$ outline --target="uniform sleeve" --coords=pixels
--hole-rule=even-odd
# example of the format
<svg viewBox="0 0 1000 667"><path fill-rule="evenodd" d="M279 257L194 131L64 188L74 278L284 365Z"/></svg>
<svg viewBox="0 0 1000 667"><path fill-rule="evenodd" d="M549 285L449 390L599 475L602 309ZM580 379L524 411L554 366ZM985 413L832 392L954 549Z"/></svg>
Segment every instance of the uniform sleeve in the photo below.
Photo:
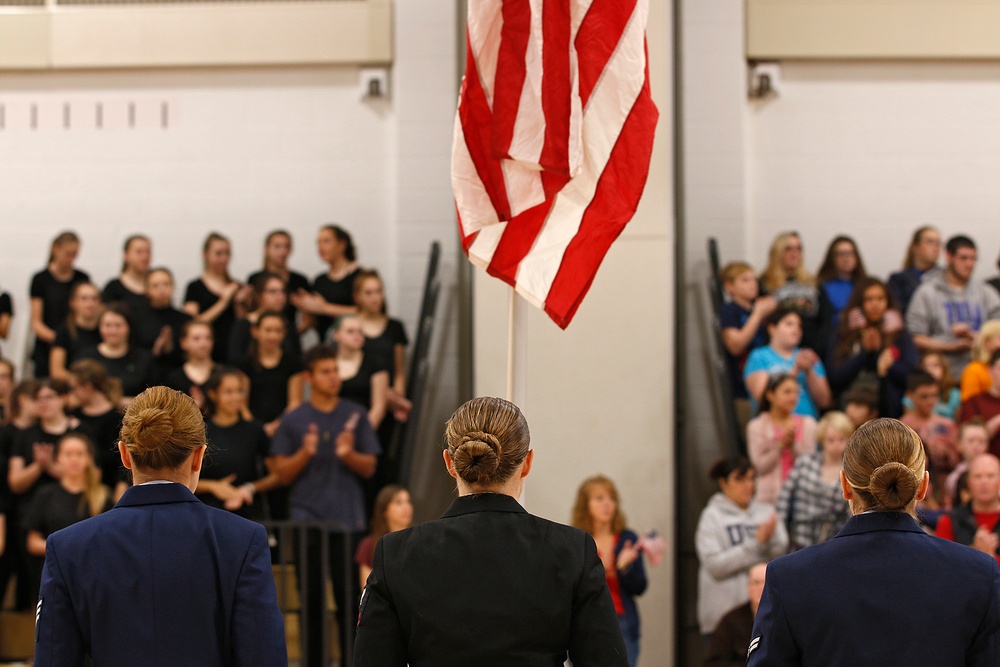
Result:
<svg viewBox="0 0 1000 667"><path fill-rule="evenodd" d="M583 534L583 569L574 591L569 650L569 657L574 667L628 667L626 651L615 609L607 585L604 567L597 553L596 546L590 534Z"/></svg>
<svg viewBox="0 0 1000 667"><path fill-rule="evenodd" d="M60 569L57 553L57 539L48 538L46 548L46 555L42 576L39 597L36 608L36 629L34 666L39 667L82 667L85 663L84 644L71 600L69 587Z"/></svg>
<svg viewBox="0 0 1000 667"><path fill-rule="evenodd" d="M1000 607L1000 568L992 567L992 581L986 611L978 627L967 656L966 665L973 667L996 667L1000 662Z"/></svg>
<svg viewBox="0 0 1000 667"><path fill-rule="evenodd" d="M266 533L263 526L255 526L237 585L236 598L234 603L231 641L234 648L236 666L287 667L288 659L284 630L284 621L278 605Z"/></svg>
<svg viewBox="0 0 1000 667"><path fill-rule="evenodd" d="M402 626L386 580L383 547L385 541L379 540L375 547L372 564L373 568L363 592L360 604L354 651L354 667L403 667L407 666L406 642Z"/></svg>
<svg viewBox="0 0 1000 667"><path fill-rule="evenodd" d="M755 620L748 650L748 667L765 665L769 667L797 666L801 664L801 657L792 636L776 585L770 572L772 568L768 565L768 573L762 597Z"/></svg>

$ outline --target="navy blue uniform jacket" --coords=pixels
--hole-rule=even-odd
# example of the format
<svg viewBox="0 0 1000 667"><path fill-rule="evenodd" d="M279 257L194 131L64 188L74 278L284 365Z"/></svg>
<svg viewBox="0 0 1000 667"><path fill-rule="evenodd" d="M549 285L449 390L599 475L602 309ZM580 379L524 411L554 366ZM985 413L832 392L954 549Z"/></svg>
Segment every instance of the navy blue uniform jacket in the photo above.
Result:
<svg viewBox="0 0 1000 667"><path fill-rule="evenodd" d="M265 528L227 512L206 506L183 485L171 483L131 487L112 510L48 536L37 616L35 666L74 667L84 665L85 655L90 655L95 667L173 667L288 666L283 621L278 607Z"/></svg>
<svg viewBox="0 0 1000 667"><path fill-rule="evenodd" d="M575 667L627 667L625 647L595 543L588 533L530 515L512 496L485 493L458 497L440 519L384 536L376 545L372 571L362 598L353 667L548 667L562 667L568 651Z"/></svg>
<svg viewBox="0 0 1000 667"><path fill-rule="evenodd" d="M918 665L930 667L1000 667L1000 571L996 559L967 547L925 534L908 513L876 512L853 516L835 538L776 560L768 565L764 593L754 622L748 666L819 666Z"/></svg>

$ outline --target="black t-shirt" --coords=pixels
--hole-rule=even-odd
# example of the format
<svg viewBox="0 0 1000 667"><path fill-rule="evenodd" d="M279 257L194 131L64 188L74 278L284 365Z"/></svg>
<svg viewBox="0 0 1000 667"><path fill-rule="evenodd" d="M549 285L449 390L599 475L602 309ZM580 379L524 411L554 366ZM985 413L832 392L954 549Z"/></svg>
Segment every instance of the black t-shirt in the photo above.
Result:
<svg viewBox="0 0 1000 667"><path fill-rule="evenodd" d="M231 331L228 352L228 363L232 365L242 365L250 355L250 347L253 340L251 331L253 326L247 318L241 318L234 323ZM286 317L285 323L286 335L282 342L282 349L284 353L298 357L302 355L301 341L293 326Z"/></svg>
<svg viewBox="0 0 1000 667"><path fill-rule="evenodd" d="M363 405L367 409L371 409L371 384L372 376L378 372L387 370L379 358L365 353L358 371L352 378L343 378L340 393L341 398Z"/></svg>
<svg viewBox="0 0 1000 667"><path fill-rule="evenodd" d="M56 483L39 489L31 506L25 514L22 524L25 529L38 531L44 537L92 516L89 505L86 501L83 493L71 493ZM107 511L114 505L108 492L106 502L101 511Z"/></svg>
<svg viewBox="0 0 1000 667"><path fill-rule="evenodd" d="M294 271L290 271L288 280L286 284L286 294L290 295L301 290L310 291L310 284L307 277ZM290 299L289 300L284 310L285 317L290 322L296 322L296 310ZM247 280L247 284L251 285L255 285L255 280L264 274L265 270L260 270L250 275Z"/></svg>
<svg viewBox="0 0 1000 667"><path fill-rule="evenodd" d="M390 372L390 385L395 378L395 345L408 345L408 339L402 322L393 318L389 318L386 327L378 337L365 337L365 341L362 349L366 356L370 355L378 358L383 366Z"/></svg>
<svg viewBox="0 0 1000 667"><path fill-rule="evenodd" d="M0 497L5 503L9 503L12 496L9 486L8 477L9 463L9 459L13 451L15 442L22 430L12 423L8 423L0 426Z"/></svg>
<svg viewBox="0 0 1000 667"><path fill-rule="evenodd" d="M30 297L42 299L43 305L42 319L44 324L53 329L65 322L69 314L69 300L73 286L80 282L88 282L90 279L88 274L82 271L74 269L73 276L66 282L60 281L46 268L33 276L30 288Z"/></svg>
<svg viewBox="0 0 1000 667"><path fill-rule="evenodd" d="M212 323L214 342L212 356L216 362L224 363L226 359L230 332L235 320L235 306L231 300L226 308ZM184 303L194 302L198 305L199 313L203 313L215 305L219 301L220 296L211 291L201 278L189 283L185 292Z"/></svg>
<svg viewBox="0 0 1000 667"><path fill-rule="evenodd" d="M280 416L285 410L288 404L288 382L291 377L303 370L299 357L284 353L276 366L272 368L260 368L251 360L245 360L240 367L250 380L249 408L254 417L264 423L272 421Z"/></svg>
<svg viewBox="0 0 1000 667"><path fill-rule="evenodd" d="M138 311L133 324L133 331L136 343L140 347L147 350L151 350L163 327L168 326L172 329L173 345L171 352L155 357L154 361L156 381L163 381L167 373L171 369L180 367L184 362L184 354L179 344L183 331L184 324L193 318L189 314L172 307L153 308L147 302Z"/></svg>
<svg viewBox="0 0 1000 667"><path fill-rule="evenodd" d="M118 481L124 481L128 479L126 470L122 464L117 444L120 438L122 415L118 410L113 408L106 413L92 416L85 414L80 408L71 413L80 421L81 427L91 433L95 452L95 464L102 470L102 482L110 488L114 488Z"/></svg>
<svg viewBox="0 0 1000 667"><path fill-rule="evenodd" d="M80 359L92 359L102 363L110 377L118 378L121 383L123 396L135 396L142 392L150 385L152 366L152 356L149 351L133 345L124 356L117 358L104 357L97 346L86 349L80 353Z"/></svg>
<svg viewBox="0 0 1000 667"><path fill-rule="evenodd" d="M101 341L98 329L75 326L72 331L67 323L63 323L56 331L56 337L52 347L65 349L66 353L66 368L80 358L80 354L85 350L97 346Z"/></svg>
<svg viewBox="0 0 1000 667"><path fill-rule="evenodd" d="M269 439L260 423L256 421L239 421L228 427L219 426L207 419L206 426L209 448L206 454L201 474L201 479L212 480L222 479L232 474L237 475L231 485L236 486L255 481L263 476L263 460L267 456L270 443ZM207 505L222 508L224 504L211 494L202 494L199 496ZM238 514L246 516L260 516L254 508L243 508ZM255 495L254 504L259 511L259 504Z"/></svg>
<svg viewBox="0 0 1000 667"><path fill-rule="evenodd" d="M118 277L108 282L102 292L102 301L106 304L120 302L125 304L133 318L145 307L148 302L145 295L134 292L127 288Z"/></svg>
<svg viewBox="0 0 1000 667"><path fill-rule="evenodd" d="M200 384L191 379L186 373L183 366L172 370L166 376L164 384L169 387L178 391L191 395L194 388L197 388L204 396L206 382Z"/></svg>
<svg viewBox="0 0 1000 667"><path fill-rule="evenodd" d="M93 441L93 435L86 427L68 428L62 432L55 434L45 431L40 424L35 424L19 433L15 438L10 457L21 457L24 461L24 465L27 466L34 462L34 443L42 443L53 446L53 459L55 456L55 447L59 439L67 433L74 431L80 431ZM37 491L48 485L55 484L59 481L43 470L35 483L18 498L18 511L22 513L27 512Z"/></svg>
<svg viewBox="0 0 1000 667"><path fill-rule="evenodd" d="M353 290L355 279L360 269L356 269L340 280L335 281L326 273L317 276L313 284L313 290L322 296L327 303L354 307ZM321 340L325 340L326 333L333 322L333 318L324 316L316 316L316 328Z"/></svg>

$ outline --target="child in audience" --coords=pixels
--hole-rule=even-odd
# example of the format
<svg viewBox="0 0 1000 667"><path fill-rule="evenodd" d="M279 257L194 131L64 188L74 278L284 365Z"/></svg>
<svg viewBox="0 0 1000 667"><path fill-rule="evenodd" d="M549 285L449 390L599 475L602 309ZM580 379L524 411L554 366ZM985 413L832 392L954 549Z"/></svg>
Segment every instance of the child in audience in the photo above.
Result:
<svg viewBox="0 0 1000 667"><path fill-rule="evenodd" d="M954 420L959 413L961 402L958 384L951 373L947 359L940 352L926 352L921 354L918 368L930 374L938 384L940 396L939 401L934 408L934 413ZM912 403L908 397L904 396L903 401L904 411L913 409Z"/></svg>
<svg viewBox="0 0 1000 667"><path fill-rule="evenodd" d="M778 373L792 373L798 381L800 390L798 403L795 407L794 413L818 418L820 409L828 407L831 401L831 394L824 366L814 350L799 347L802 337L801 319L796 311L780 306L768 319L767 329L771 342L766 346L753 350L748 357L744 372L747 389L752 402L759 402L771 376Z"/></svg>
<svg viewBox="0 0 1000 667"><path fill-rule="evenodd" d="M213 231L206 239L203 246L203 271L200 277L188 284L184 299L183 310L199 321L209 323L213 330L213 359L220 363L225 361L230 332L235 320L243 314L244 303L250 294L250 287L242 285L230 276L229 269L231 254L229 239Z"/></svg>
<svg viewBox="0 0 1000 667"><path fill-rule="evenodd" d="M101 312L101 296L96 286L89 282L79 282L72 287L69 303L70 313L66 321L57 329L56 336L50 351L50 375L56 379L67 380L67 367L78 359L83 351L100 344L100 335L98 331L98 322Z"/></svg>
<svg viewBox="0 0 1000 667"><path fill-rule="evenodd" d="M409 492L405 487L391 484L382 488L376 497L371 521L371 532L359 544L353 559L359 568L359 580L364 587L372 568L372 560L376 544L381 537L389 533L409 528L413 518L413 508Z"/></svg>
<svg viewBox="0 0 1000 667"><path fill-rule="evenodd" d="M726 350L733 391L741 424L745 424L750 417L749 398L743 378L743 372L750 350L767 345L767 333L765 324L768 316L777 308L777 302L769 295L759 296L759 284L751 266L743 262L732 262L723 267L720 273L720 280L729 299L720 309L719 322L723 344Z"/></svg>
<svg viewBox="0 0 1000 667"><path fill-rule="evenodd" d="M816 445L815 435L816 423L812 417L792 413L799 400L799 386L794 376L784 373L771 376L762 398L760 414L747 424L747 446L749 458L757 472L757 500L773 504L777 500L782 484L790 472L798 456L815 451Z"/></svg>
<svg viewBox="0 0 1000 667"><path fill-rule="evenodd" d="M840 314L845 307L855 287L867 274L856 243L851 237L841 235L836 237L831 241L817 275L817 280L829 300L831 307L831 327L836 327L840 320Z"/></svg>
<svg viewBox="0 0 1000 667"><path fill-rule="evenodd" d="M127 238L123 249L124 253L122 270L118 277L108 282L102 293L104 303L124 302L133 314L138 312L146 305L146 276L149 270L151 262L151 241L143 235L132 235Z"/></svg>
<svg viewBox="0 0 1000 667"><path fill-rule="evenodd" d="M32 360L34 364L34 375L38 378L49 376L49 353L56 336L56 329L65 322L69 313L69 299L72 288L76 283L90 281L89 275L74 266L80 246L80 239L74 232L66 231L58 235L52 242L47 268L33 276L30 289L31 305L31 327L36 339Z"/></svg>
<svg viewBox="0 0 1000 667"><path fill-rule="evenodd" d="M788 528L792 544L796 548L802 548L822 542L836 535L851 515L847 501L843 498L840 477L847 440L855 430L855 426L844 412L832 411L825 414L816 427L815 434L820 446L820 451L807 452L797 458L791 471L781 488L777 503L778 515Z"/></svg>
<svg viewBox="0 0 1000 667"><path fill-rule="evenodd" d="M961 456L961 460L947 477L945 483L945 490L948 497L954 497L957 492L959 477L968 470L968 463L976 456L989 451L989 434L985 423L982 418L978 416L963 422L959 425L958 438L958 449Z"/></svg>
<svg viewBox="0 0 1000 667"><path fill-rule="evenodd" d="M842 400L844 407L844 412L852 422L854 429L871 420L879 417L879 399L877 393L871 388L861 387L849 390L843 395Z"/></svg>
<svg viewBox="0 0 1000 667"><path fill-rule="evenodd" d="M777 519L773 506L754 499L755 470L747 459L742 457L731 457L718 460L709 471L710 478L718 484L719 491L712 495L699 518L695 535L696 550L699 562L699 577L697 612L700 631L706 644L722 616L729 610L748 601L747 576L749 568L756 563L783 555L787 551L788 537L784 524Z"/></svg>
<svg viewBox="0 0 1000 667"><path fill-rule="evenodd" d="M990 389L986 392L972 397L962 404L959 420L963 422L978 416L984 421L990 441L990 451L995 455L1000 455L1000 349L991 356L989 369L992 382Z"/></svg>
<svg viewBox="0 0 1000 667"><path fill-rule="evenodd" d="M768 265L760 276L760 283L763 293L772 295L778 304L799 314L803 331L802 346L814 350L825 350L828 344L832 320L831 306L824 290L817 286L815 278L806 270L803 260L803 248L801 239L796 232L783 232L776 237L770 249Z"/></svg>
<svg viewBox="0 0 1000 667"><path fill-rule="evenodd" d="M948 473L953 470L959 459L957 429L953 420L935 413L934 408L939 399L939 385L931 375L924 371L914 371L907 380L907 395L913 406L899 420L914 430L921 438L925 445L928 455L928 468L937 491L943 490L943 483ZM944 500L938 496L939 501Z"/></svg>
<svg viewBox="0 0 1000 667"><path fill-rule="evenodd" d="M879 412L885 416L897 418L902 414L902 403L907 375L916 367L918 360L916 347L904 327L903 320L886 286L878 278L866 277L860 279L845 305L845 314L840 320L828 351L828 378L834 393L838 395L854 387L869 387L876 391L880 401Z"/></svg>
<svg viewBox="0 0 1000 667"><path fill-rule="evenodd" d="M995 319L984 322L976 336L971 352L971 361L966 366L962 373L960 383L960 395L963 403L973 396L983 393L989 390L992 384L989 369L989 361L993 353L1000 348L1000 320Z"/></svg>

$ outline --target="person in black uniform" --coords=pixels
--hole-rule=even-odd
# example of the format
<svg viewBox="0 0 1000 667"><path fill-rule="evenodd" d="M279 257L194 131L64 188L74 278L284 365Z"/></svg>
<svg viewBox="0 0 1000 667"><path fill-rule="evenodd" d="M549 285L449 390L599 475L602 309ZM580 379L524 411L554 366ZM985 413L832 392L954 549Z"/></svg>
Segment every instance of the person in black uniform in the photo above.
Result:
<svg viewBox="0 0 1000 667"><path fill-rule="evenodd" d="M853 665L906 665L996 667L1000 662L1000 569L993 557L961 545L925 534L915 519L915 504L926 496L929 484L923 443L913 430L894 419L881 418L865 423L849 438L841 478L843 493L854 515L835 538L770 562L749 646L748 665L823 665L829 667Z"/></svg>
<svg viewBox="0 0 1000 667"><path fill-rule="evenodd" d="M325 340L329 328L336 317L357 312L353 296L354 281L360 270L356 260L356 250L351 237L347 231L336 225L326 225L320 229L317 239L317 249L321 259L329 265L329 269L315 278L313 282L312 291L300 290L292 295L292 303L301 311L315 316L315 328L321 340Z"/></svg>
<svg viewBox="0 0 1000 667"><path fill-rule="evenodd" d="M499 398L480 397L463 404L446 424L444 460L449 474L456 479L459 495L441 519L383 536L374 548L373 569L361 599L353 667L441 667L450 666L505 667L562 666L568 654L575 667L626 667L626 651L594 540L583 531L532 516L516 501L533 461L526 421L517 406Z"/></svg>
<svg viewBox="0 0 1000 667"><path fill-rule="evenodd" d="M150 268L152 252L151 243L148 238L142 235L131 235L125 240L123 250L123 263L121 272L118 277L111 280L107 283L101 295L103 303L111 303L120 302L125 303L132 313L137 313L147 304L146 295L146 277Z"/></svg>
<svg viewBox="0 0 1000 667"><path fill-rule="evenodd" d="M73 232L67 231L59 234L52 242L47 267L33 276L30 287L31 327L36 339L33 353L34 375L38 378L49 376L49 353L56 336L56 329L65 322L69 312L70 291L76 283L91 281L88 274L75 268L74 264L80 247L79 237Z"/></svg>

